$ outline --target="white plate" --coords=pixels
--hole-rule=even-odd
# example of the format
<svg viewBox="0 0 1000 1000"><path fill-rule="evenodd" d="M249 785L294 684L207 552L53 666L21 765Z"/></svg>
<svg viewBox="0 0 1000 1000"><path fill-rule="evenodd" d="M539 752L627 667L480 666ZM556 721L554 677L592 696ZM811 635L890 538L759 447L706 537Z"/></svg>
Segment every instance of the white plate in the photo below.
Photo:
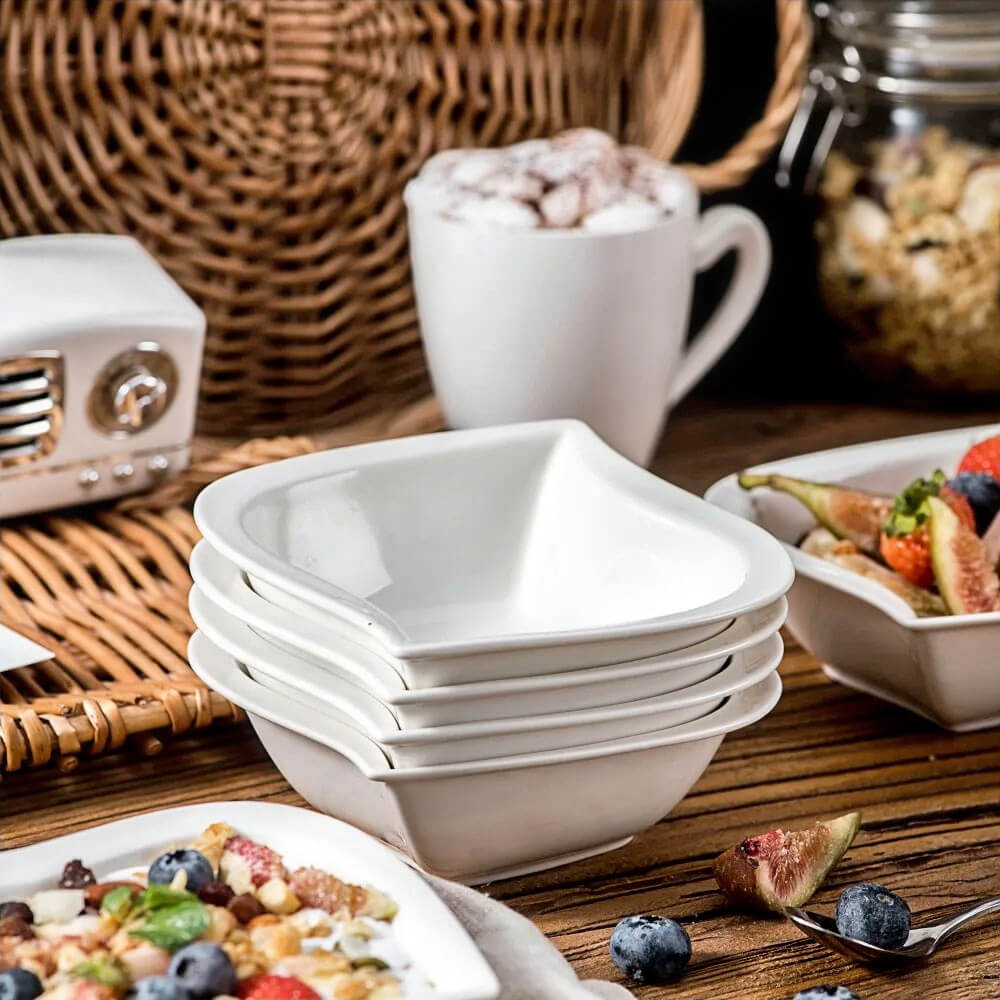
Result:
<svg viewBox="0 0 1000 1000"><path fill-rule="evenodd" d="M919 618L904 601L880 585L799 550L795 544L815 523L808 511L793 498L768 490L743 491L734 474L713 485L705 497L711 502L763 526L783 541L796 567L797 579L789 595L788 624L807 650L832 667L836 678L917 712L947 728L963 731L994 726L1000 716L1000 613ZM1000 423L882 441L775 461L751 470L756 473L779 472L798 478L847 484L894 494L919 475L927 475L939 467L952 474L965 451L975 442L1000 433Z"/></svg>
<svg viewBox="0 0 1000 1000"><path fill-rule="evenodd" d="M793 567L772 538L626 461L577 421L553 421L421 436L318 453L238 472L208 486L196 501L195 519L210 544L248 574L255 588L271 601L318 610L373 640L419 675L417 687L575 669L670 651L719 633L731 619L776 601L790 586Z"/></svg>
<svg viewBox="0 0 1000 1000"><path fill-rule="evenodd" d="M354 884L371 884L392 896L400 910L393 923L399 943L415 965L436 987L429 995L442 1000L494 1000L501 991L496 977L458 921L426 883L382 844L348 825L315 812L276 804L237 801L219 802L155 811L3 853L4 869L0 898L21 898L40 889L54 886L68 858L79 857L99 874L146 865L171 844L193 841L210 823L224 821L245 835L274 847L292 867L314 865Z"/></svg>
<svg viewBox="0 0 1000 1000"><path fill-rule="evenodd" d="M781 683L775 671L753 687L734 695L720 708L701 719L654 734L587 747L459 764L391 770L377 746L359 733L279 693L266 690L243 673L237 662L196 632L188 648L191 665L204 682L247 711L270 756L292 786L310 803L378 836L428 871L474 883L539 870L620 845L670 812L705 770L726 733L752 724L772 710L780 697Z"/></svg>
<svg viewBox="0 0 1000 1000"><path fill-rule="evenodd" d="M290 616L254 594L237 568L203 541L196 546L191 558L191 573L200 590L221 610L243 622L277 648L296 655L335 676L366 689L391 709L403 729L510 718L597 707L665 694L694 684L719 672L731 654L760 642L780 628L788 611L785 598L737 619L731 626L710 639L672 653L600 667L494 681L486 681L409 691L392 663L371 650L369 646L346 639L317 622Z"/></svg>
<svg viewBox="0 0 1000 1000"><path fill-rule="evenodd" d="M717 708L725 697L762 679L779 665L784 647L776 632L753 647L737 652L717 674L688 688L652 698L591 709L402 731L387 707L368 692L262 640L245 625L213 606L194 586L189 605L196 624L212 643L238 660L251 677L265 687L316 708L341 723L355 727L379 746L396 768L453 763L556 750L645 734L688 722Z"/></svg>

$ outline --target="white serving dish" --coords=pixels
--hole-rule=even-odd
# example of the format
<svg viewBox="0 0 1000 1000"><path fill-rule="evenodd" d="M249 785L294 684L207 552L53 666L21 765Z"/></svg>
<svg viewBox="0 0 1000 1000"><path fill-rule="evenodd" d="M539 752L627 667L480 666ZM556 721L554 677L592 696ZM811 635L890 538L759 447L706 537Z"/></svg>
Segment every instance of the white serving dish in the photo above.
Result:
<svg viewBox="0 0 1000 1000"><path fill-rule="evenodd" d="M736 653L716 675L678 692L611 706L510 719L403 730L386 706L368 692L262 640L245 625L212 605L194 586L189 604L195 624L213 644L239 661L244 670L262 686L314 708L341 724L352 726L378 744L395 768L455 763L563 749L641 735L679 725L713 711L728 695L756 683L779 665L783 649L780 636L775 633L753 647Z"/></svg>
<svg viewBox="0 0 1000 1000"><path fill-rule="evenodd" d="M243 673L237 662L196 632L188 649L191 665L204 682L246 710L268 753L292 786L312 805L371 832L430 872L474 883L540 870L618 847L671 811L703 773L726 733L752 724L772 710L782 693L776 671L758 684L729 698L721 708L698 720L659 733L587 747L459 764L400 769L389 768L378 746L352 728L332 723L326 716L279 693L266 690Z"/></svg>
<svg viewBox="0 0 1000 1000"><path fill-rule="evenodd" d="M808 511L794 499L769 490L743 491L734 474L713 485L706 495L709 501L766 528L783 541L796 567L797 579L790 593L788 624L805 647L822 662L832 678L918 713L947 728L963 731L1000 725L1000 613L920 618L898 597L881 586L797 549L796 544L815 523ZM952 474L965 451L975 442L1000 433L1000 423L888 440L780 460L754 468L752 472L780 472L797 478L844 483L889 493L896 493L917 476L928 474L939 467Z"/></svg>
<svg viewBox="0 0 1000 1000"><path fill-rule="evenodd" d="M271 602L367 637L399 661L408 687L417 688L576 669L673 651L719 633L737 616L774 602L791 586L792 565L772 538L628 462L577 421L552 421L419 436L317 453L238 472L209 485L196 500L195 517L208 542L248 574L254 588Z"/></svg>
<svg viewBox="0 0 1000 1000"><path fill-rule="evenodd" d="M191 555L191 574L205 596L222 610L251 627L262 638L344 680L364 688L389 707L402 729L475 722L597 707L661 695L690 686L717 673L732 654L757 643L781 628L788 609L784 598L741 617L716 636L676 652L613 665L525 677L408 691L393 664L367 647L329 632L321 623L290 616L253 592L238 569L202 540Z"/></svg>
<svg viewBox="0 0 1000 1000"><path fill-rule="evenodd" d="M210 823L225 821L241 832L278 849L292 868L312 864L356 884L371 884L389 894L400 907L393 924L400 945L426 979L435 984L428 996L445 1000L493 1000L500 995L499 982L464 929L426 882L383 845L345 823L312 811L270 803L233 801L209 803L154 811L4 853L4 874L0 887L0 898L20 898L55 884L68 858L80 857L100 875L147 865L166 848L195 839Z"/></svg>

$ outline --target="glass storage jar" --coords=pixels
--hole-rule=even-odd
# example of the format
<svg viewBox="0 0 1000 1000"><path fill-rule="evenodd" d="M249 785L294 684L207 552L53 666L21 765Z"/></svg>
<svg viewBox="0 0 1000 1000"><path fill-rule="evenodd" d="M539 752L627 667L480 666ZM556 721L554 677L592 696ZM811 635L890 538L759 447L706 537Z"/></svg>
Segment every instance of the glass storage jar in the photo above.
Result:
<svg viewBox="0 0 1000 1000"><path fill-rule="evenodd" d="M978 0L950 0L938 3L844 0L818 9L825 22L825 58L811 71L811 88L789 133L779 172L786 171L811 117L822 104L827 112L821 127L813 116L812 125L818 134L806 183L818 193L817 239L819 292L828 311L843 324L846 353L861 376L901 382L909 389L1000 395L1000 6Z"/></svg>

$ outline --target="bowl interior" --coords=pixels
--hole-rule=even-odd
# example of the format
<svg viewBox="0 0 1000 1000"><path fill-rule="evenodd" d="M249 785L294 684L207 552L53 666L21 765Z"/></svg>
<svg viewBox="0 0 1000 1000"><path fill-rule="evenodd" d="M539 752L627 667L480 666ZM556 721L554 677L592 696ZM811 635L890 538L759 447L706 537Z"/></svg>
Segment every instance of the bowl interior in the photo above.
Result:
<svg viewBox="0 0 1000 1000"><path fill-rule="evenodd" d="M746 558L735 544L684 515L629 492L594 469L573 436L526 436L381 461L265 491L245 505L242 524L248 535L271 555L381 609L413 641L457 640L610 626L689 611L720 600L737 590L748 575Z"/></svg>

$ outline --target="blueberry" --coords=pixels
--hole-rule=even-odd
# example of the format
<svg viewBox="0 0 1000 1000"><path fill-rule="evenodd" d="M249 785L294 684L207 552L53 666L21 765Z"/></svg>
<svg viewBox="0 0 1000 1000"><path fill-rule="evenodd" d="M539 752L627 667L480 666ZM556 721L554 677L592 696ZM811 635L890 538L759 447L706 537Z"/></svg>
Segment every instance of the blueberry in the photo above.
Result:
<svg viewBox="0 0 1000 1000"><path fill-rule="evenodd" d="M177 979L194 1000L234 994L237 982L236 972L227 954L215 943L199 941L186 946L175 954L169 966L169 975Z"/></svg>
<svg viewBox="0 0 1000 1000"><path fill-rule="evenodd" d="M20 968L12 968L0 973L0 1000L33 1000L43 992L43 987L38 977L28 970Z"/></svg>
<svg viewBox="0 0 1000 1000"><path fill-rule="evenodd" d="M985 533L1000 509L1000 482L987 473L965 472L956 476L947 483L948 487L966 497L974 512L977 532L981 535Z"/></svg>
<svg viewBox="0 0 1000 1000"><path fill-rule="evenodd" d="M211 864L205 856L196 850L186 848L168 852L158 857L149 868L148 881L152 884L170 885L179 870L184 870L187 875L187 890L196 894L199 889L215 879L215 873Z"/></svg>
<svg viewBox="0 0 1000 1000"><path fill-rule="evenodd" d="M137 1000L190 1000L191 994L181 982L169 976L162 975L148 977L136 982L128 996Z"/></svg>
<svg viewBox="0 0 1000 1000"><path fill-rule="evenodd" d="M910 910L905 901L881 885L870 883L863 883L846 888L839 898L836 910L836 926L841 935L860 940L872 945L887 949L899 948L906 942L910 928Z"/></svg>
<svg viewBox="0 0 1000 1000"><path fill-rule="evenodd" d="M856 993L844 986L820 985L804 990L794 995L793 1000L861 1000Z"/></svg>
<svg viewBox="0 0 1000 1000"><path fill-rule="evenodd" d="M610 954L615 965L636 982L651 984L661 984L680 976L688 964L691 954L691 942L685 930L675 921L657 916L642 915L627 917L618 923L610 939Z"/></svg>

